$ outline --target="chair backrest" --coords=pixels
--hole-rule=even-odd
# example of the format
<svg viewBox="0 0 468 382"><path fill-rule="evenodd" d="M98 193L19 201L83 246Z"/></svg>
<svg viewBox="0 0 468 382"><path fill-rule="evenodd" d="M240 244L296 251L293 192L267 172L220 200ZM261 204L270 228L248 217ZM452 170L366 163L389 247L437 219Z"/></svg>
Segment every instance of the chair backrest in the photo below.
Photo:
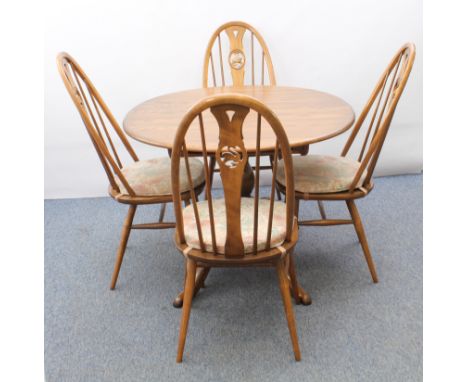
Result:
<svg viewBox="0 0 468 382"><path fill-rule="evenodd" d="M350 136L347 141L341 154L342 156L346 156L355 142L357 142L356 138L362 127L364 132L363 142L357 159L361 164L354 178L350 188L352 191L360 182L361 178L367 169L367 173L362 183L365 186L369 184L383 145L397 105L401 95L405 87L412 68L415 57L415 45L412 43L407 43L400 48L393 58L380 78L367 103L355 124ZM367 124L367 129L363 127Z"/></svg>
<svg viewBox="0 0 468 382"><path fill-rule="evenodd" d="M215 156L219 167L224 193L226 213L226 240L223 254L227 257L237 257L246 255L241 232L241 196L242 178L248 157L243 140L243 125L248 112L256 112L256 135L254 201L253 232L253 255L257 254L258 242L258 226L267 224L266 250L270 250L275 198L275 186L278 160L280 156L284 162L286 182L286 234L285 241L291 240L294 211L294 189L291 151L287 137L281 123L276 116L266 105L251 97L238 94L225 94L203 99L191 108L181 121L174 141L172 155L172 185L177 234L181 243L185 245L184 226L179 179L180 163L182 157L188 169L188 155L185 138L189 128L199 129L201 139L206 185L206 194L208 206L213 252L218 255L218 246L216 242L215 223L213 209L204 123L204 116L211 112L219 126L219 141ZM261 152L262 121L266 122L262 128L271 128L276 136L276 142L273 163L273 174L269 197L268 221L259 221L259 201L260 197L259 176L259 164ZM201 251L206 251L196 199L190 172L188 171L191 197Z"/></svg>
<svg viewBox="0 0 468 382"><path fill-rule="evenodd" d="M59 72L67 90L80 114L89 135L107 175L112 188L118 192L120 191L115 177L118 177L121 183L126 189L130 196L136 196L135 192L128 183L121 171L123 166L111 135L117 136L130 156L134 161L138 161L138 158L119 125L100 95L88 77L83 70L78 64L68 53L63 52L57 55L57 64Z"/></svg>
<svg viewBox="0 0 468 382"><path fill-rule="evenodd" d="M234 21L223 24L215 31L210 40L207 47L204 60L203 79L203 87L215 86L243 86L247 84L254 85L266 85L266 76L268 76L268 80L269 85L276 85L275 75L269 51L264 40L257 30L245 22L238 21ZM231 74L230 78L225 72L230 70ZM209 84L210 73L211 71L211 84Z"/></svg>

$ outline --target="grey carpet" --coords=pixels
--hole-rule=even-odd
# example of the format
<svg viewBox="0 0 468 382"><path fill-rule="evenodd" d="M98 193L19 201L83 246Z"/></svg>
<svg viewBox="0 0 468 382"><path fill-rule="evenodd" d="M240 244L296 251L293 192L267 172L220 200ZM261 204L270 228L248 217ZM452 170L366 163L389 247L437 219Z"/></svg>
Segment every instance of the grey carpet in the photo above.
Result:
<svg viewBox="0 0 468 382"><path fill-rule="evenodd" d="M170 304L182 287L184 260L172 244L172 231L132 231L116 291L108 289L121 228L127 208L108 198L57 200L45 201L45 368L47 381L393 381L420 381L422 375L422 176L401 176L375 179L375 190L365 200L357 201L380 278L380 284L372 284L353 226L301 228L296 260L300 280L313 299L312 306L294 306L303 361L295 363L274 269L217 269L211 272L204 288L194 301L183 363L175 364L180 312ZM136 221L156 220L159 208L151 206L137 209ZM325 203L329 215L348 216L344 203ZM301 204L303 216L318 215L316 204L310 202Z"/></svg>

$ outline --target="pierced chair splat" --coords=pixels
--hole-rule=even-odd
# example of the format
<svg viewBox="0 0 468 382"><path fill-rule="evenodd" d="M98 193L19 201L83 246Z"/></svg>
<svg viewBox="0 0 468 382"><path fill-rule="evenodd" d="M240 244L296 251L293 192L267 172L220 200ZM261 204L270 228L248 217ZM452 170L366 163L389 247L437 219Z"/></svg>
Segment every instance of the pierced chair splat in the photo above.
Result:
<svg viewBox="0 0 468 382"><path fill-rule="evenodd" d="M235 94L227 94L203 99L189 110L181 122L173 145L172 158L172 188L174 192L174 210L176 218L176 229L175 242L186 261L186 273L181 323L177 356L177 363L182 361L192 301L198 287L196 269L209 269L213 267L233 267L268 266L276 268L295 357L300 361L300 353L290 293L290 288L297 302L301 299L303 291L298 287L292 256L297 239L298 228L294 213L294 183L292 175L292 161L289 143L281 123L270 109L254 98ZM262 123L267 123L275 132L277 139L274 153L273 178L267 198L260 198L258 175L255 179L254 198L242 197L241 192L243 172L248 158L243 140L242 129L245 118L249 113L257 113L257 148L254 159L259 160ZM189 159L185 139L188 129L198 129L201 135L204 172L206 183L206 200L197 202L195 192L191 190L191 203L184 208L180 196L180 164ZM208 159L203 120L207 112L215 117L219 127L219 145L214 155L219 166L224 197L215 199L211 193ZM285 201L275 201L275 181L278 162L280 155L284 164L286 180Z"/></svg>
<svg viewBox="0 0 468 382"><path fill-rule="evenodd" d="M204 88L213 87L223 87L230 86L237 88L247 85L256 86L276 86L276 78L270 52L264 39L254 27L242 21L231 21L220 26L213 34L206 49L203 68L203 79L202 84ZM263 152L261 156L269 158L269 165L258 163L251 167L248 161L245 170L242 192L243 196L250 196L254 186L253 173L255 166L260 166L260 170L272 170L274 152ZM211 155L209 166L212 179L214 172L219 172L219 168L216 168L216 159ZM307 155L309 145L292 148L293 153ZM279 190L277 190L279 200L281 196Z"/></svg>

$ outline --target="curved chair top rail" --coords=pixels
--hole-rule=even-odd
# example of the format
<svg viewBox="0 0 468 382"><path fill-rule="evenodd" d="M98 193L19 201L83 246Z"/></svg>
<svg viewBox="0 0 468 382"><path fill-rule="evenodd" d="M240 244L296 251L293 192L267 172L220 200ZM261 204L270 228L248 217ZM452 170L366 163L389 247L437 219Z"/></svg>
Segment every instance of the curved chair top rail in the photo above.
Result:
<svg viewBox="0 0 468 382"><path fill-rule="evenodd" d="M130 196L137 196L124 176L121 170L123 166L112 137L112 135L117 135L127 152L134 161L139 161L137 156L122 130L97 90L94 86L89 78L73 57L66 52L58 53L56 60L59 72L67 90L75 105L79 112L107 175L112 188L116 191L120 192L115 176L117 176L123 185L127 190ZM112 132L108 125L113 129L114 134Z"/></svg>
<svg viewBox="0 0 468 382"><path fill-rule="evenodd" d="M257 30L247 23L240 21L233 21L221 25L214 33L209 41L205 54L203 72L203 87L209 87L209 72L211 72L211 86L244 86L250 77L250 85L265 85L266 69L270 85L276 85L275 75L269 51L267 46L263 38ZM232 83L229 83L225 76L225 71L230 70ZM255 63L260 59L260 65L256 66Z"/></svg>
<svg viewBox="0 0 468 382"><path fill-rule="evenodd" d="M266 250L270 249L275 197L275 187L278 158L282 158L284 162L286 181L286 242L291 241L294 212L294 190L291 151L287 137L281 123L275 114L265 105L256 99L248 96L237 94L225 94L205 98L200 101L189 110L181 121L174 141L172 155L172 185L177 234L180 244L186 244L179 180L180 162L183 156L187 166L188 158L185 139L188 128L197 128L197 121L202 143L207 199L210 224L210 229L214 255L219 254L216 239L215 224L208 163L208 159L203 119L203 114L211 112L217 120L219 128L219 143L216 155L216 160L220 168L220 172L224 193L226 212L226 240L224 254L225 258L234 257L244 257L245 253L241 232L241 218L240 214L242 181L244 170L248 160L248 156L244 146L242 133L243 123L248 113L252 111L257 113L255 159L256 163L254 193L253 246L253 254L257 255L258 239L258 226L266 222L259 222L259 164L261 152L260 147L263 120L273 130L277 138L273 162L273 176L269 196L269 210L268 214ZM203 236L199 214L190 171L188 174L192 203L201 251L207 252Z"/></svg>
<svg viewBox="0 0 468 382"><path fill-rule="evenodd" d="M363 129L364 136L358 159L361 164L354 178L350 188L351 190L355 189L366 169L367 173L362 184L365 186L369 185L390 125L399 100L408 80L415 58L415 45L412 43L406 43L398 50L381 76L364 108L356 122L350 135L342 151L341 155L346 156L353 145L360 130L367 124L367 129Z"/></svg>

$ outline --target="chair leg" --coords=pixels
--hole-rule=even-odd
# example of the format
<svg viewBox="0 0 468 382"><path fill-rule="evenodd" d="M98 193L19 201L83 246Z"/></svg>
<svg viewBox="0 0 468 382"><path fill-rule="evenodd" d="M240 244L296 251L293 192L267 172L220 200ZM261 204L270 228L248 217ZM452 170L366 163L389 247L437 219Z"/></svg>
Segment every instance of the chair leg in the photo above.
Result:
<svg viewBox="0 0 468 382"><path fill-rule="evenodd" d="M295 199L295 204L294 213L297 219L298 217L299 219L299 213L300 199Z"/></svg>
<svg viewBox="0 0 468 382"><path fill-rule="evenodd" d="M179 336L178 348L176 362L178 363L182 362L183 355L185 343L189 320L193 295L194 291L195 283L196 268L196 264L192 259L187 258L186 263L187 271L184 291L184 295L182 315Z"/></svg>
<svg viewBox="0 0 468 382"><path fill-rule="evenodd" d="M363 250L368 267L371 274L372 279L374 283L378 283L378 279L377 274L375 267L369 248L362 222L356 206L353 200L347 200L346 203L349 211L352 218L355 229Z"/></svg>
<svg viewBox="0 0 468 382"><path fill-rule="evenodd" d="M114 290L116 284L120 269L123 259L127 244L131 229L133 220L136 211L137 205L130 205L122 230L121 238L118 250L110 287L111 290Z"/></svg>
<svg viewBox="0 0 468 382"><path fill-rule="evenodd" d="M301 357L298 340L296 329L294 314L289 291L289 284L285 270L283 260L279 260L276 264L276 268L278 276L280 289L284 306L285 312L294 352L295 358L296 361L300 361Z"/></svg>
<svg viewBox="0 0 468 382"><path fill-rule="evenodd" d="M276 183L275 187L278 201L281 201L281 192L279 187ZM269 159L271 168L273 169L273 163L274 157L273 155L269 155Z"/></svg>
<svg viewBox="0 0 468 382"><path fill-rule="evenodd" d="M163 222L165 214L166 209L166 205L168 204L164 203L161 206L158 222L160 223Z"/></svg>
<svg viewBox="0 0 468 382"><path fill-rule="evenodd" d="M211 268L209 267L202 267L196 274L195 285L194 290L193 297L194 299L201 288L205 288L205 284L204 283ZM180 308L183 306L184 292L183 290L174 300L172 305L176 308Z"/></svg>
<svg viewBox="0 0 468 382"><path fill-rule="evenodd" d="M325 220L326 220L326 215L324 206L322 201L320 200L317 201L318 205L320 214L322 219Z"/></svg>
<svg viewBox="0 0 468 382"><path fill-rule="evenodd" d="M290 252L288 257L289 261L288 272L290 280L291 287L291 291L296 304L298 304L301 302L300 297L299 288L296 274L295 265L293 257L293 252Z"/></svg>

